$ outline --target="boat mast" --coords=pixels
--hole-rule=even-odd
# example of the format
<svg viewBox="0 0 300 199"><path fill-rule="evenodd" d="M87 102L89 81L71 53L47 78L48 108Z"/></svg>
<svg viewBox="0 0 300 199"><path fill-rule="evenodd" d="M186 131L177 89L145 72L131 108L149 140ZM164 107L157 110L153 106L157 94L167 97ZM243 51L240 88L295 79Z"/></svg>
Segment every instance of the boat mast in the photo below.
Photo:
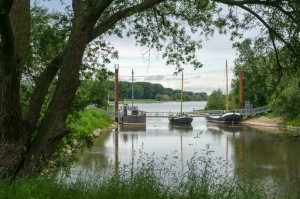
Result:
<svg viewBox="0 0 300 199"><path fill-rule="evenodd" d="M229 110L228 105L228 70L227 59L226 62L226 112L230 111Z"/></svg>
<svg viewBox="0 0 300 199"><path fill-rule="evenodd" d="M132 110L134 107L134 72L132 68Z"/></svg>
<svg viewBox="0 0 300 199"><path fill-rule="evenodd" d="M182 76L181 89L181 105L180 112L182 115L182 107L183 93L183 70L182 72Z"/></svg>

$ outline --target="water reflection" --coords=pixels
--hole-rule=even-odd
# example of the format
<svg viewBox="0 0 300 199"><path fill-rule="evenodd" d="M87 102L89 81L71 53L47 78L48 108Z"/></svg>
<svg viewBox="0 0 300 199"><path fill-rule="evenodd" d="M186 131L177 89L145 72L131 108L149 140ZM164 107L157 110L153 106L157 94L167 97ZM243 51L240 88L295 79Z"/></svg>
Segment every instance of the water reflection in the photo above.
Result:
<svg viewBox="0 0 300 199"><path fill-rule="evenodd" d="M235 165L240 165L247 166L258 172L261 178L268 180L269 179L276 179L280 182L288 186L295 185L299 188L300 186L300 157L298 153L297 153L300 149L300 144L299 140L284 139L279 137L275 134L271 134L260 130L248 128L244 128L243 134L240 134L240 139L231 139L230 142L234 149L232 155Z"/></svg>
<svg viewBox="0 0 300 199"><path fill-rule="evenodd" d="M137 131L146 131L146 125L128 125L120 124L119 127L122 132L126 132Z"/></svg>
<svg viewBox="0 0 300 199"><path fill-rule="evenodd" d="M171 131L186 132L192 132L193 128L194 127L190 124L188 125L184 125L182 124L183 125L178 124L169 124L169 130Z"/></svg>
<svg viewBox="0 0 300 199"><path fill-rule="evenodd" d="M207 123L205 118L194 118L192 126L185 126L169 125L167 118L148 118L147 125L143 128L125 128L121 126L110 133L103 135L95 142L94 147L90 150L85 152L73 166L72 175L75 176L84 170L93 175L100 172L106 172L108 168L112 168L112 172L118 172L118 168L122 167L123 164L135 164L140 151L149 154L155 154L156 159L167 156L177 159L176 166L182 173L187 166L186 162L190 160L196 153L202 151L208 145L213 152L210 156L223 158L235 167L248 167L260 175L262 179L266 180L275 179L284 184L293 183L300 188L300 157L298 153L300 150L300 140L284 139L275 134L269 129L262 130L241 126L236 126L220 125L212 123ZM242 171L237 174L241 177L252 178ZM227 173L230 168L224 168Z"/></svg>

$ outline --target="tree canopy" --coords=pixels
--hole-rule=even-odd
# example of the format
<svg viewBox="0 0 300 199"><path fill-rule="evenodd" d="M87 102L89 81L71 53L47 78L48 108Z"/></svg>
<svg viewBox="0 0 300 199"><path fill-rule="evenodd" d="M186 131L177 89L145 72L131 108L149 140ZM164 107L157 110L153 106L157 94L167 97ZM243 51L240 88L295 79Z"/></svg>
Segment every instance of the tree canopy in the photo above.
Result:
<svg viewBox="0 0 300 199"><path fill-rule="evenodd" d="M44 162L50 158L56 150L62 138L71 132L66 127L66 120L74 104L74 98L86 71L92 71L102 69L111 59L118 56L114 49L107 40L108 36L115 35L119 37L128 36L135 38L137 44L147 47L149 52L154 50L158 55L165 59L167 64L176 66L177 71L181 71L186 64L198 68L202 66L195 54L196 50L201 47L201 36L209 37L217 30L221 33L230 32L233 38L240 36L243 30L261 27L261 34L276 58L276 67L280 73L283 69L278 48L285 48L290 57L289 71L299 70L299 11L299 0L243 0L239 1L231 0L149 0L145 1L125 0L73 0L65 13L55 13L50 17L43 18L44 9L38 10L30 7L30 0L0 0L0 133L0 179L13 177L21 173L31 173L40 171ZM222 11L220 4L229 5L228 10ZM236 13L237 7L244 11L243 16ZM23 85L31 85L29 90L24 89Z"/></svg>

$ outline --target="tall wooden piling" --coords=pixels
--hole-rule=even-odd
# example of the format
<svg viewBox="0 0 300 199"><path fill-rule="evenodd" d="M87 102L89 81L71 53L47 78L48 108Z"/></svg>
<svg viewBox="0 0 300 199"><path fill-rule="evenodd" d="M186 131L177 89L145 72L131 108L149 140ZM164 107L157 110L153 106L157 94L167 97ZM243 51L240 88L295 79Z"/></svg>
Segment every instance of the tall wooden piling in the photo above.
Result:
<svg viewBox="0 0 300 199"><path fill-rule="evenodd" d="M119 90L118 81L119 83L118 79L119 73L118 75L119 71L119 64L115 64L115 121L118 122L118 98Z"/></svg>
<svg viewBox="0 0 300 199"><path fill-rule="evenodd" d="M243 107L243 70L240 70L239 73L239 109L242 109Z"/></svg>
<svg viewBox="0 0 300 199"><path fill-rule="evenodd" d="M227 59L226 62L226 111L227 113L229 111L228 102L229 104L228 99L228 70Z"/></svg>

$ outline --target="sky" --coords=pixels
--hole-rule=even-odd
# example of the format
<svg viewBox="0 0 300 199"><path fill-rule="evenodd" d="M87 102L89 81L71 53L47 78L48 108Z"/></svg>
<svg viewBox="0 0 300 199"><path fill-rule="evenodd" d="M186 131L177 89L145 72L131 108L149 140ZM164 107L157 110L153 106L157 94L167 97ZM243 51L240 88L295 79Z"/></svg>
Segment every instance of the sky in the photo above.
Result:
<svg viewBox="0 0 300 199"><path fill-rule="evenodd" d="M224 93L226 89L226 59L228 63L228 70L229 86L233 75L232 70L234 66L233 62L237 55L236 51L232 47L232 43L229 35L222 35L215 33L208 41L204 40L203 42L202 49L198 50L196 54L198 58L203 65L201 69L194 70L193 66L184 66L184 91L201 92L205 92L209 94L214 90L221 89ZM136 46L134 39L125 37L124 38L110 37L109 41L119 53L119 60L112 60L108 67L113 72L116 64L119 64L119 81L131 81L132 70L134 70L134 82L143 81L162 84L166 88L181 89L181 75L175 76L173 75L175 71L175 66L167 66L165 60L158 58L153 54L145 55L146 50L144 47ZM63 8L58 0L52 0L41 2L51 10L53 9L62 11ZM65 2L70 2L70 0L65 0Z"/></svg>
<svg viewBox="0 0 300 199"><path fill-rule="evenodd" d="M230 41L229 36L221 35L215 35L212 39L203 43L203 48L197 51L196 55L203 65L203 67L195 70L193 66L184 66L184 91L203 92L211 93L214 90L220 88L225 92L226 86L226 59L228 64L229 83L233 76L232 72L233 62L236 57L235 51L232 47L232 43ZM174 76L175 66L168 66L165 64L165 60L160 59L155 56L150 54L150 58L144 55L146 49L135 45L135 41L129 38L120 39L116 38L111 42L119 52L119 60L113 60L109 68L114 71L115 64L119 64L119 79L125 81L131 81L132 68L134 71L134 81L145 81L153 83L161 83L165 88L180 89L181 87L181 75Z"/></svg>

